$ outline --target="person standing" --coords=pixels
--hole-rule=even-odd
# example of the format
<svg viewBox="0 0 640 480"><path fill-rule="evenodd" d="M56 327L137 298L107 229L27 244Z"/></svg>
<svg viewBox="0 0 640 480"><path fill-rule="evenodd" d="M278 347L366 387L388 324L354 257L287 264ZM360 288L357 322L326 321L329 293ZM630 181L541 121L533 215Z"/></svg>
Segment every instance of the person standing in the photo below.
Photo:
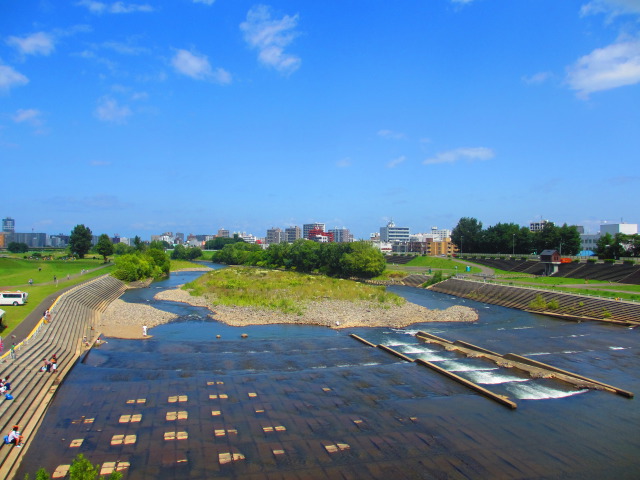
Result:
<svg viewBox="0 0 640 480"><path fill-rule="evenodd" d="M146 324L145 325L144 324L142 328L143 330L143 336L146 337L147 335L147 328L148 328Z"/></svg>
<svg viewBox="0 0 640 480"><path fill-rule="evenodd" d="M15 342L13 342L10 351L10 357L15 360L16 356L15 349Z"/></svg>

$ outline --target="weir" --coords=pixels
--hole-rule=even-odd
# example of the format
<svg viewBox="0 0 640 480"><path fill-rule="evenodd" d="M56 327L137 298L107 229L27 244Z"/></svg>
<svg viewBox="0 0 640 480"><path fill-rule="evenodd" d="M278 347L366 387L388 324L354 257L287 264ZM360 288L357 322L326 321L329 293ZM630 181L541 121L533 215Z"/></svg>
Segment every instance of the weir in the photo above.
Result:
<svg viewBox="0 0 640 480"><path fill-rule="evenodd" d="M527 373L533 378L538 378L542 376L546 378L553 378L573 385L578 388L585 388L609 391L632 399L634 394L625 390L573 373L512 353L502 355L463 341L450 341L425 332L419 331L415 336L428 343L438 344L448 350L456 350L469 357L481 357L492 361L501 367L514 368Z"/></svg>

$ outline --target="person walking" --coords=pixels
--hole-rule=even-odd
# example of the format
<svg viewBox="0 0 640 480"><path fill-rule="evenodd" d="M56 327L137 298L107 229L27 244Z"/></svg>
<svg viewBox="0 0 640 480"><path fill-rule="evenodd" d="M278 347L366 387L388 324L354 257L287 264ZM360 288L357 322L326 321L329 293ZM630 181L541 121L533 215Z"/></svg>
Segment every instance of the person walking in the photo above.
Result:
<svg viewBox="0 0 640 480"><path fill-rule="evenodd" d="M15 346L15 342L13 342L10 351L10 357L15 360L16 359Z"/></svg>

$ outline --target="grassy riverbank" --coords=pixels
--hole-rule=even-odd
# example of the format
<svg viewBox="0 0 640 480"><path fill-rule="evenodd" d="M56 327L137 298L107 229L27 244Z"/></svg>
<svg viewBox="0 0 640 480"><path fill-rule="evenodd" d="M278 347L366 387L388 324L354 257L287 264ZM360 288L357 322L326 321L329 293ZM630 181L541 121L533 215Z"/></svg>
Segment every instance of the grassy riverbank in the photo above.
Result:
<svg viewBox="0 0 640 480"><path fill-rule="evenodd" d="M391 293L386 292L384 287L371 286L348 280L316 275L303 274L294 272L243 267L231 267L212 271L189 283L184 287L194 295L207 297L214 305L259 307L286 313L303 314L306 303L327 300L336 300L356 302L367 301L378 307L387 308L406 303L403 298Z"/></svg>

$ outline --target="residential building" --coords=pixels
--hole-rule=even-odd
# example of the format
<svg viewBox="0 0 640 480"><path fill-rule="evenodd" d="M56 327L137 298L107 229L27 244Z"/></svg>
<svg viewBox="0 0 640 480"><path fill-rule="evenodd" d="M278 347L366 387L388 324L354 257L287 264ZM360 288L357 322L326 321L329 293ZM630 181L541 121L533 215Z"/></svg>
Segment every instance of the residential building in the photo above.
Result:
<svg viewBox="0 0 640 480"><path fill-rule="evenodd" d="M301 238L302 238L302 235L300 227L296 226L292 226L290 227L285 229L285 234L286 242L291 243L292 243Z"/></svg>
<svg viewBox="0 0 640 480"><path fill-rule="evenodd" d="M272 228L267 230L266 237L266 245L281 243L286 241L286 237L284 232L280 228L276 227L272 227Z"/></svg>
<svg viewBox="0 0 640 480"><path fill-rule="evenodd" d="M51 235L49 238L49 244L51 247L58 248L63 248L67 246L69 242L69 235L66 235L61 233L57 235Z"/></svg>
<svg viewBox="0 0 640 480"><path fill-rule="evenodd" d="M32 232L28 233L12 233L7 235L7 244L13 242L19 243L23 243L27 244L31 248L42 248L48 246L48 235L45 233L39 233Z"/></svg>
<svg viewBox="0 0 640 480"><path fill-rule="evenodd" d="M226 229L222 228L218 230L217 237L228 238L230 238L230 231Z"/></svg>
<svg viewBox="0 0 640 480"><path fill-rule="evenodd" d="M15 231L15 221L12 217L7 217L2 220L2 232L7 233L14 233Z"/></svg>
<svg viewBox="0 0 640 480"><path fill-rule="evenodd" d="M320 229L313 229L309 231L307 239L321 243L330 243L334 242L334 238L333 234L324 231Z"/></svg>
<svg viewBox="0 0 640 480"><path fill-rule="evenodd" d="M410 231L409 227L397 227L391 220L386 226L380 228L380 241L383 242L393 243L396 242L409 242L410 238Z"/></svg>
<svg viewBox="0 0 640 480"><path fill-rule="evenodd" d="M334 242L339 243L344 243L353 242L355 237L350 233L349 229L342 227L344 228L335 228L328 231L333 235Z"/></svg>
<svg viewBox="0 0 640 480"><path fill-rule="evenodd" d="M324 232L327 226L323 223L312 223L310 224L303 224L303 238L308 239L309 239L309 232L313 230L318 230Z"/></svg>

